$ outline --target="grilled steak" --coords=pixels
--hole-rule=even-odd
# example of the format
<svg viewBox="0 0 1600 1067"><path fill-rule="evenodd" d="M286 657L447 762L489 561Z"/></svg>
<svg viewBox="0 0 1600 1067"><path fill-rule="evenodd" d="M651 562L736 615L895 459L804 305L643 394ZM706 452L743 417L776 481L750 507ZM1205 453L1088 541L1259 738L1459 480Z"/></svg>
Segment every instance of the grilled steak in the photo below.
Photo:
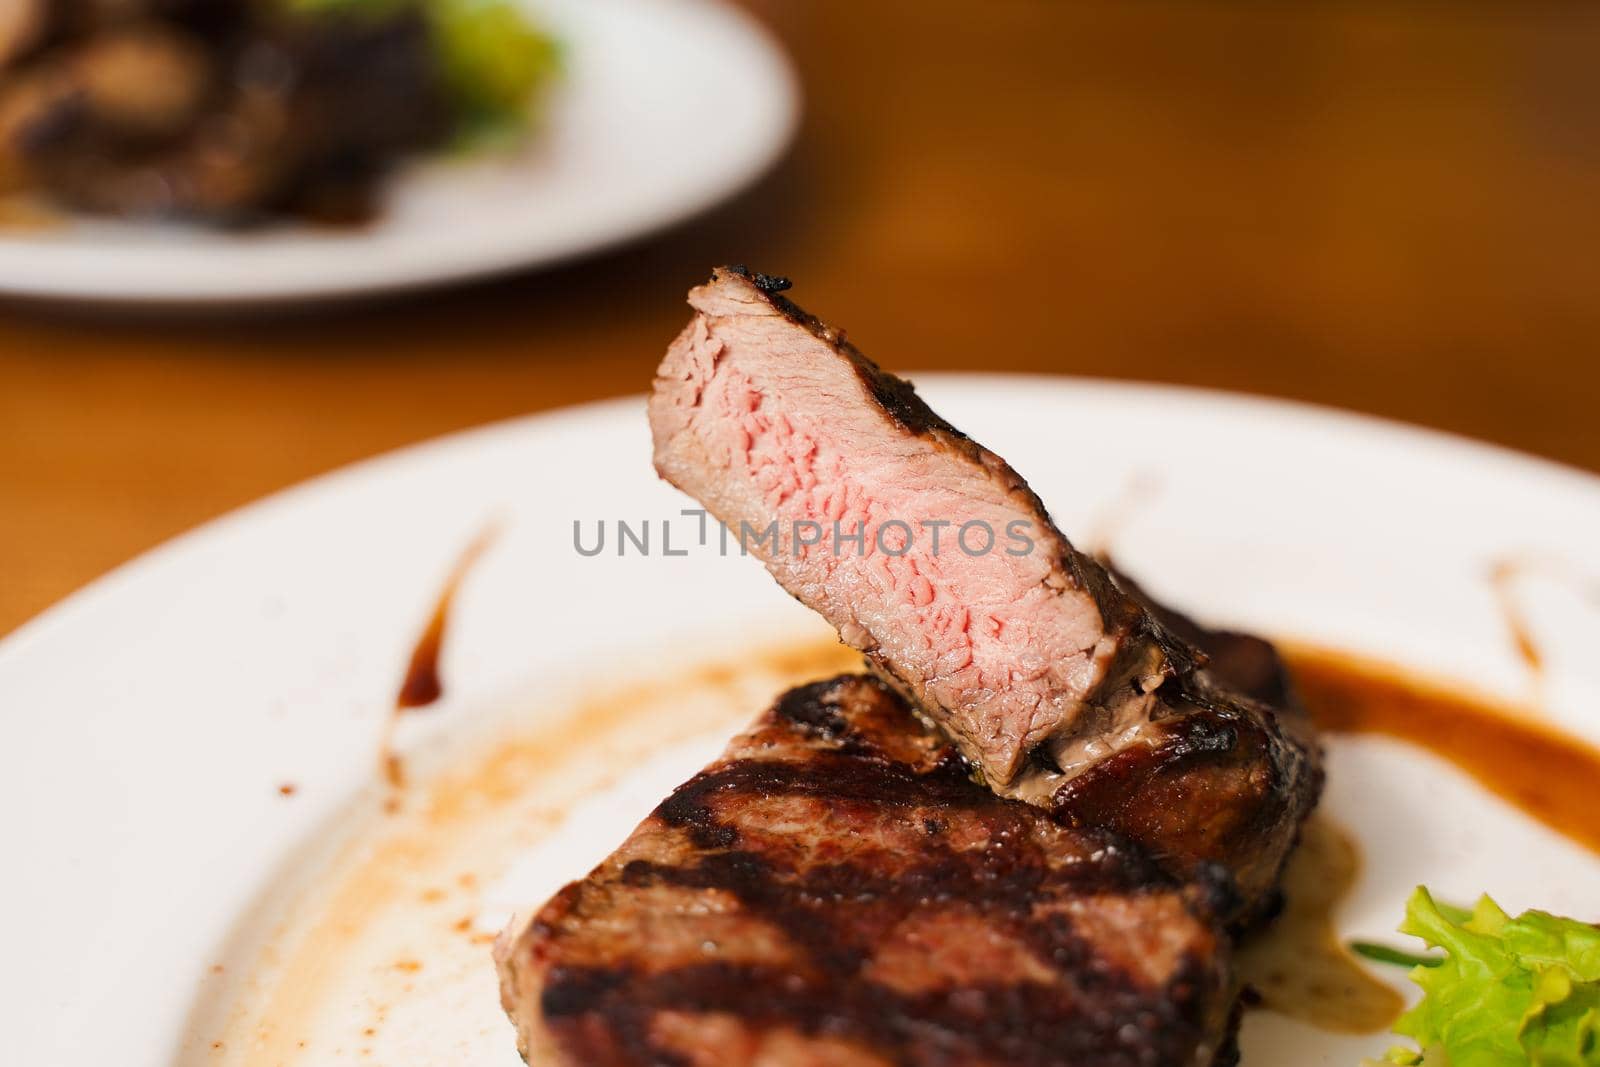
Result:
<svg viewBox="0 0 1600 1067"><path fill-rule="evenodd" d="M1187 874L1220 863L1236 880L1243 910L1255 908L1271 888L1320 786L1317 752L1294 713L1261 700L1279 693L1234 693L1208 664L1198 629L1125 588L1057 531L1036 495L1005 462L934 415L906 383L883 372L832 329L777 294L788 283L729 267L689 294L695 317L670 348L658 372L650 408L657 471L706 505L797 599L821 612L884 678L943 729L1000 794L1055 808L1071 823L1119 827Z"/></svg>
<svg viewBox="0 0 1600 1067"><path fill-rule="evenodd" d="M509 929L497 946L503 999L529 1063L602 1067L649 1064L850 1067L856 1065L1203 1066L1226 1058L1231 1014L1227 942L1212 918L1213 892L1202 884L1180 885L1133 845L1105 831L1064 826L1038 807L1001 798L971 779L966 762L877 680L846 676L793 690L703 772L678 789L594 873L563 890L526 924Z"/></svg>
<svg viewBox="0 0 1600 1067"><path fill-rule="evenodd" d="M1275 906L1277 884L1303 821L1314 806L1322 789L1321 753L1308 716L1294 691L1287 668L1271 643L1249 634L1210 630L1157 601L1120 572L1113 572L1116 581L1171 633L1190 643L1205 661L1203 686L1217 698L1203 705L1186 699L1187 711L1151 722L1141 741L1104 758L1061 786L1052 800L1057 816L1070 824L1112 829L1148 846L1180 870L1192 872L1212 863L1227 869L1239 894L1229 915L1236 926L1245 926Z"/></svg>

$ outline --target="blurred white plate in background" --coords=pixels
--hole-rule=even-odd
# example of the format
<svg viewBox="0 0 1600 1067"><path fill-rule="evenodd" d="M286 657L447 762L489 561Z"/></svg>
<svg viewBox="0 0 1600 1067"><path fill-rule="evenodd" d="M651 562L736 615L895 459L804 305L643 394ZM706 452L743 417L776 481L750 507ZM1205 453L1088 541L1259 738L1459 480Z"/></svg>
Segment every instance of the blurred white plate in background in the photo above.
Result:
<svg viewBox="0 0 1600 1067"><path fill-rule="evenodd" d="M737 659L778 639L814 643L825 628L750 560L701 549L673 558L656 555L577 554L571 524L671 519L677 541L688 499L655 479L641 397L493 425L393 454L284 493L183 537L110 575L0 643L0 839L8 874L0 883L0 1063L66 1067L122 1067L320 1067L354 1063L518 1067L512 1032L498 1008L488 947L451 931L457 921L483 932L587 869L774 694L744 692L722 731L636 760L609 750L604 722L586 718L583 738L512 774L512 781L555 780L586 759L615 769L616 785L544 816L542 838L479 860L529 875L504 879L482 866L469 892L455 868L410 848L386 875L394 895L356 896L316 983L276 982L268 971L284 942L272 916L305 888L335 896L327 844L396 825L379 810L378 748L410 650L458 553L493 519L501 531L460 590L444 647L445 700L415 720L408 761L471 734L529 729L564 713L567 686L596 695L659 677L657 662ZM1216 393L1054 379L932 375L918 381L936 409L1016 463L1071 533L1087 543L1117 513L1116 558L1161 596L1212 621L1373 655L1464 685L1521 700L1528 682L1486 577L1491 560L1515 552L1591 564L1600 535L1600 479L1470 442L1355 416ZM1448 764L1395 741L1332 737L1325 811L1357 837L1366 863L1337 917L1343 935L1390 940L1411 887L1424 880L1450 901L1490 890L1513 912L1532 906L1591 917L1600 894L1600 859L1497 800ZM1526 606L1547 657L1548 722L1600 741L1597 615L1558 583L1531 582ZM1327 1034L1277 1016L1251 1013L1243 1026L1244 1067L1347 1067L1387 1046L1385 1036ZM492 812L449 825L452 840L519 821ZM247 1025L268 994L296 1005ZM1150 486L1135 508L1125 507L1133 484ZM393 926L373 945L364 926ZM282 1057L255 1045L287 1040Z"/></svg>
<svg viewBox="0 0 1600 1067"><path fill-rule="evenodd" d="M28 232L0 232L0 294L119 302L226 303L356 295L470 278L546 264L593 252L685 220L747 186L772 164L794 134L800 97L789 63L767 33L750 17L718 0L525 0L527 8L561 39L569 67L540 128L526 145L501 153L423 161L393 176L384 190L383 211L372 225L348 229L288 223L256 231L226 232L183 225L74 220Z"/></svg>

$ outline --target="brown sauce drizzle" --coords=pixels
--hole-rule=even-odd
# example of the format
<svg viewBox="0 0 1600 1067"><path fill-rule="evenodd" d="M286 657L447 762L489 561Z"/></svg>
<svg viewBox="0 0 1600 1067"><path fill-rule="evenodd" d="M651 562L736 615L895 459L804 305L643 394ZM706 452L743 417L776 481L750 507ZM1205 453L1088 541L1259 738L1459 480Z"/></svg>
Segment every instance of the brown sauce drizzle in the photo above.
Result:
<svg viewBox="0 0 1600 1067"><path fill-rule="evenodd" d="M1600 582L1567 561L1554 557L1523 554L1502 557L1491 562L1488 577L1504 623L1511 637L1515 651L1527 669L1532 682L1532 703L1537 706L1543 703L1546 675L1545 657L1518 593L1518 586L1529 577L1543 575L1563 584L1596 607L1600 607Z"/></svg>
<svg viewBox="0 0 1600 1067"><path fill-rule="evenodd" d="M1545 666L1543 656L1516 593L1516 585L1528 569L1525 561L1512 558L1496 560L1490 567L1489 579L1505 625L1511 636L1514 649L1534 680L1536 695L1542 687Z"/></svg>
<svg viewBox="0 0 1600 1067"><path fill-rule="evenodd" d="M413 648L403 680L396 697L396 710L405 711L426 707L438 701L444 695L439 663L451 609L456 593L466 576L492 540L495 531L492 527L482 532L466 547L458 558L436 600L434 609L425 628Z"/></svg>
<svg viewBox="0 0 1600 1067"><path fill-rule="evenodd" d="M1236 960L1240 981L1253 991L1260 1007L1336 1033L1373 1033L1387 1029L1403 1009L1402 997L1355 959L1340 941L1333 920L1336 909L1355 884L1360 866L1360 852L1352 837L1329 819L1319 815L1308 822L1283 879L1284 907L1269 929L1242 944Z"/></svg>
<svg viewBox="0 0 1600 1067"><path fill-rule="evenodd" d="M491 523L474 538L459 555L437 597L428 622L412 650L406 671L396 696L394 710L381 747L380 764L385 780L397 790L405 785L404 764L393 745L395 727L403 714L432 706L443 696L444 687L440 669L440 661L454 599L462 583L499 533L499 523Z"/></svg>
<svg viewBox="0 0 1600 1067"><path fill-rule="evenodd" d="M1305 648L1287 648L1285 652L1301 694L1319 728L1330 733L1376 734L1402 740L1426 749L1456 765L1490 791L1552 829L1599 853L1600 847L1600 750L1508 711L1502 703L1425 682L1398 669L1341 653Z"/></svg>

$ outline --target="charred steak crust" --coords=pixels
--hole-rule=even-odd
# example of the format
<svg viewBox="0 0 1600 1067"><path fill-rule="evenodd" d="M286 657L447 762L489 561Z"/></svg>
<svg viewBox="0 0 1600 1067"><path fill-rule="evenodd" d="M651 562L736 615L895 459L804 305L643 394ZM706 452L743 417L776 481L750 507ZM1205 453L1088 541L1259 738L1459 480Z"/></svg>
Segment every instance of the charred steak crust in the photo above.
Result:
<svg viewBox="0 0 1600 1067"><path fill-rule="evenodd" d="M1195 867L1212 862L1226 868L1244 894L1231 918L1242 926L1272 910L1276 888L1305 818L1319 800L1324 783L1321 746L1284 663L1273 644L1253 635L1210 629L1159 601L1120 570L1108 564L1114 579L1169 631L1199 650L1205 668L1187 683L1189 712L1158 723L1149 747L1124 749L1065 784L1052 799L1059 816L1072 823L1110 828Z"/></svg>
<svg viewBox="0 0 1600 1067"><path fill-rule="evenodd" d="M1310 767L1302 751L1287 741L1271 719L1243 710L1235 701L1202 708L1157 724L1146 744L1122 749L1067 782L1054 796L1054 811L1069 825L1110 829L1144 844L1179 872L1195 875L1214 867L1228 874L1239 895L1228 912L1230 921L1245 926L1272 907L1275 888L1298 836L1301 812L1309 811L1321 786L1320 772Z"/></svg>
<svg viewBox="0 0 1600 1067"><path fill-rule="evenodd" d="M1039 497L1010 466L936 415L906 382L885 372L830 327L780 294L789 283L740 268L723 268L690 296L696 317L666 354L650 405L657 469L729 525L773 519L883 518L886 500L959 520L970 507L997 521L1018 516L1037 529L1037 558L1008 566L912 553L908 559L856 560L768 553L762 560L787 591L828 618L880 676L950 737L998 793L1053 808L1075 826L1103 823L1135 839L1185 876L1219 865L1235 878L1240 918L1264 908L1298 830L1321 790L1320 751L1291 697L1271 646L1240 635L1210 634L1079 551L1054 527Z"/></svg>
<svg viewBox="0 0 1600 1067"><path fill-rule="evenodd" d="M1215 922L1213 888L1176 881L1136 846L1107 831L1064 826L1037 807L1001 798L974 782L962 757L877 680L844 675L789 692L711 766L671 794L613 856L497 946L504 1001L531 1062L595 1065L760 1063L764 1065L1206 1065L1228 1045L1231 1013L1227 942Z"/></svg>

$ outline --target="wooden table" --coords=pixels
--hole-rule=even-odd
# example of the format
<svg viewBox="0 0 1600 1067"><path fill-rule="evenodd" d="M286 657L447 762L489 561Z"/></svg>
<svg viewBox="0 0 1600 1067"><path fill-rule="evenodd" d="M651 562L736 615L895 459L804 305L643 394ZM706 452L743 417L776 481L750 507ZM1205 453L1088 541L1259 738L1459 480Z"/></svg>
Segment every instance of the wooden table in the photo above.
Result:
<svg viewBox="0 0 1600 1067"><path fill-rule="evenodd" d="M1600 470L1600 361L1600 7L1552 5L987 2L863 3L859 0L767 0L755 4L793 50L810 94L808 121L792 157L753 193L681 230L574 268L380 304L226 319L162 320L0 304L0 633L135 553L241 503L349 461L475 423L646 388L654 362L685 316L681 294L716 262L735 261L794 277L796 298L845 326L867 351L892 367L1040 371L1190 383L1318 401L1446 428Z"/></svg>

